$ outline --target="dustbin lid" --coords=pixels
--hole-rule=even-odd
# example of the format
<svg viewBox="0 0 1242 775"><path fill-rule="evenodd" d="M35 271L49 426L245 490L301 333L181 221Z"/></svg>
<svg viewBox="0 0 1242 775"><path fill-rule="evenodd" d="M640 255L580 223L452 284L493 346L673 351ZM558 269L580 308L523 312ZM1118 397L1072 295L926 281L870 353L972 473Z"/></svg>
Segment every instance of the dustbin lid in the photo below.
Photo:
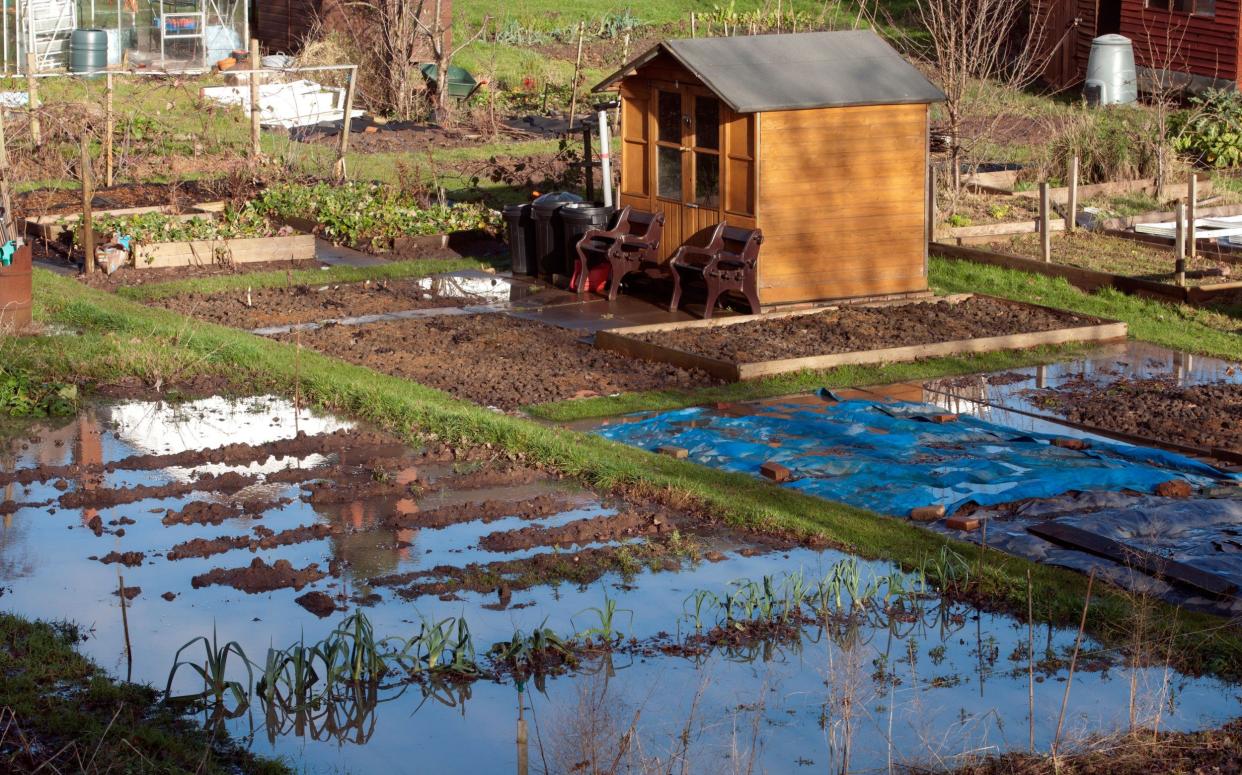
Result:
<svg viewBox="0 0 1242 775"><path fill-rule="evenodd" d="M533 205L547 206L557 204L578 203L583 201L582 197L571 192L562 191L560 192L551 192L540 196L533 201Z"/></svg>

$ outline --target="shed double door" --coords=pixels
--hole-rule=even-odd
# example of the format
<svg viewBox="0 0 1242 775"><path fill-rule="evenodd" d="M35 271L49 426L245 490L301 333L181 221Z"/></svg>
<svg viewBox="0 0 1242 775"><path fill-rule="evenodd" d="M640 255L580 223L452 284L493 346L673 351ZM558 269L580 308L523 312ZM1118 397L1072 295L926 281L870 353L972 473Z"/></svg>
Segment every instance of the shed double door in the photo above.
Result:
<svg viewBox="0 0 1242 775"><path fill-rule="evenodd" d="M722 106L718 98L700 87L683 86L675 89L657 86L654 95L654 182L656 209L665 213L666 244L674 249L698 233L715 225L723 219L721 208L721 188Z"/></svg>

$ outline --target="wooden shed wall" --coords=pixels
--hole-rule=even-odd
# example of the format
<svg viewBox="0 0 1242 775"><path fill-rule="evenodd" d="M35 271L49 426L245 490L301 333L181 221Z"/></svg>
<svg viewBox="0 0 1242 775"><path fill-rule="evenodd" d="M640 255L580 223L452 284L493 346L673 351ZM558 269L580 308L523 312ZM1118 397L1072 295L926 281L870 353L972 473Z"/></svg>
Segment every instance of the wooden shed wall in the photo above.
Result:
<svg viewBox="0 0 1242 775"><path fill-rule="evenodd" d="M1191 15L1185 12L1146 8L1145 0L1123 0L1121 19L1121 34L1134 41L1136 63L1141 67L1170 70L1216 79L1236 81L1238 77L1239 41L1242 24L1238 0L1217 0L1214 17ZM1082 63L1085 71L1086 58Z"/></svg>
<svg viewBox="0 0 1242 775"><path fill-rule="evenodd" d="M927 104L833 108L762 113L759 120L759 225L765 237L760 260L759 296L765 304L926 291L926 195L928 108Z"/></svg>
<svg viewBox="0 0 1242 775"><path fill-rule="evenodd" d="M320 14L320 0L259 0L255 5L254 29L256 37L267 51L290 52L297 50Z"/></svg>
<svg viewBox="0 0 1242 775"><path fill-rule="evenodd" d="M1198 16L1185 12L1147 8L1146 0L1122 0L1119 33L1134 41L1136 65L1146 68L1166 68L1207 78L1237 82L1239 74L1239 61L1242 56L1242 0L1217 0L1214 17ZM1032 0L1033 18L1046 19L1043 37L1050 50L1045 79L1048 84L1059 89L1076 86L1084 80L1093 38L1097 36L1097 0Z"/></svg>

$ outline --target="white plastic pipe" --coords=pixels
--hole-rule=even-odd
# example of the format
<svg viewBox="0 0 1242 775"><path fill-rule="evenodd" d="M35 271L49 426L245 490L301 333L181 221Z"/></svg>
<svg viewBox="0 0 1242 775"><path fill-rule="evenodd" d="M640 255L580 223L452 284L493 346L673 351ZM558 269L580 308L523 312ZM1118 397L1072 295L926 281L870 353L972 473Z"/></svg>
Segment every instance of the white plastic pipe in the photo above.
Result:
<svg viewBox="0 0 1242 775"><path fill-rule="evenodd" d="M606 207L613 205L610 140L607 110L600 110L598 114L601 167L601 181L603 192L603 202Z"/></svg>

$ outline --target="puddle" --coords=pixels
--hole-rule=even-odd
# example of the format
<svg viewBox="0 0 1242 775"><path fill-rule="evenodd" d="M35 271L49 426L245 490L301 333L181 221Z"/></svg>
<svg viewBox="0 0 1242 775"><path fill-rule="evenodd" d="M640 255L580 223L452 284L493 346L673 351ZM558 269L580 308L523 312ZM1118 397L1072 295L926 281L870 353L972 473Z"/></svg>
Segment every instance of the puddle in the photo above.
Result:
<svg viewBox="0 0 1242 775"><path fill-rule="evenodd" d="M317 591L344 609L359 600L379 636L410 637L425 618L465 617L479 651L544 625L564 635L599 624L591 608L617 602L617 629L640 642L608 657L589 657L570 675L515 684L511 679L390 685L329 701L301 715L268 714L258 701L228 727L260 753L287 757L306 772L399 770L414 759L426 770L487 772L528 766L568 772L594 742L605 769L633 723L628 767L668 769L684 758L690 770L754 765L757 772L839 768L848 746L851 771L883 770L891 759L899 764L952 763L962 751L1026 749L1027 741L1027 628L1010 618L920 598L921 610L872 608L782 641L745 640L689 657L666 655L654 643L669 644L694 632L691 597L696 589L726 594L738 578L819 578L847 558L838 552L758 543L641 503L617 502L533 471L400 448L383 436L332 417L305 410L295 422L291 405L278 399L213 400L175 406L141 401L100 405L67 422L31 427L29 434L0 447L0 492L7 507L0 521L0 608L32 617L74 620L88 636L81 649L119 677L127 671L117 586L141 589L127 604L136 680L163 687L177 649L197 634L237 641L260 670L268 647L325 638L348 612L319 617L295 601ZM1161 729L1190 730L1217 725L1240 713L1236 687L1150 667L1134 671L1141 720L1161 713ZM1088 642L1071 690L1066 740L1126 727L1132 674L1118 656ZM247 594L224 584L194 585L213 571L245 568L255 561L323 576L302 586ZM1036 669L1035 743L1046 751L1052 740L1065 684L1065 665L1055 659ZM539 557L567 565L571 580L526 579L496 569ZM451 579L453 568L502 579L498 589L463 583L441 594L418 594L419 585ZM632 565L580 576L571 567L602 549L633 556ZM1036 655L1063 658L1073 647L1074 631L1038 629ZM224 536L237 544L217 554L170 559L176 547ZM137 486L151 496L108 506L91 500ZM644 554L645 539L698 547L695 551ZM861 563L861 577L886 577L894 570L884 563ZM141 552L136 564L99 562L110 553ZM597 532L628 516L627 533ZM515 744L519 723L530 733L526 745ZM192 689L183 673L175 690Z"/></svg>

